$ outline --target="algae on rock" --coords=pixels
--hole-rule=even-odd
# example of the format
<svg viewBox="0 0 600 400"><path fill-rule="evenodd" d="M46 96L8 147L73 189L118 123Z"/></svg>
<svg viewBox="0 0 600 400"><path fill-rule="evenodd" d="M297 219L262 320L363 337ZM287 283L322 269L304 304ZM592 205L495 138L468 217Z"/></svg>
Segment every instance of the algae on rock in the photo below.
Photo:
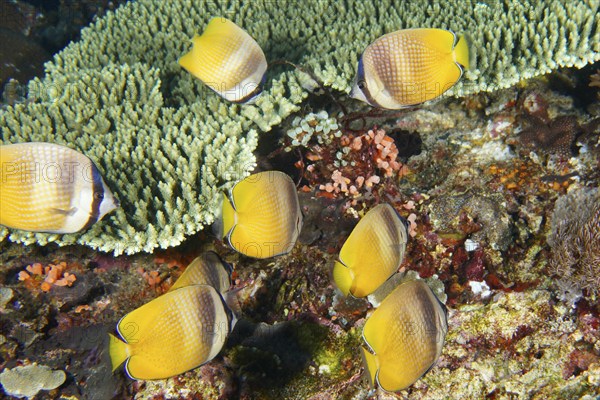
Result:
<svg viewBox="0 0 600 400"><path fill-rule="evenodd" d="M31 233L0 228L0 238L26 243L78 243L117 254L145 251L177 245L185 238L213 222L220 191L248 174L254 168L258 131L267 131L297 110L307 95L299 71L269 71L265 92L254 105L229 104L177 65L177 59L189 50L193 34L200 32L214 15L229 18L248 31L263 48L269 61L284 58L308 68L325 84L346 93L350 90L359 56L365 47L380 35L399 29L426 26L450 29L470 36L474 66L452 90L455 95L494 90L515 84L518 80L545 73L562 66L581 66L600 58L598 2L593 0L537 2L462 2L450 1L432 4L393 1L369 2L350 0L343 2L315 0L302 2L242 1L140 0L127 3L82 31L81 40L71 44L46 65L46 76L29 83L29 102L0 110L0 144L37 140L64 144L82 151L96 163L123 207L84 233L69 235Z"/></svg>

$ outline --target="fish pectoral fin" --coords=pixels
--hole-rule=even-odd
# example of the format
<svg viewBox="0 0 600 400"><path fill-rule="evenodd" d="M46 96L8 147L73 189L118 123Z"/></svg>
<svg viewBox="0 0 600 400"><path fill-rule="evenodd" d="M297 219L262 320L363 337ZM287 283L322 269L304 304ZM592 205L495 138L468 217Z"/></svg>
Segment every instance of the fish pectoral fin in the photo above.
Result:
<svg viewBox="0 0 600 400"><path fill-rule="evenodd" d="M67 216L72 216L77 212L78 208L77 207L73 207L67 210L55 208L52 208L51 211L55 213Z"/></svg>

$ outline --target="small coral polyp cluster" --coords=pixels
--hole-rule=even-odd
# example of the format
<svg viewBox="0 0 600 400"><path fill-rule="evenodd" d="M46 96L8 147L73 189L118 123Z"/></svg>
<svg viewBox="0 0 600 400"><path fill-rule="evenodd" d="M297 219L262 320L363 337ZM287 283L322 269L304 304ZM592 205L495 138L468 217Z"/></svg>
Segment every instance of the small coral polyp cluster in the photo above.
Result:
<svg viewBox="0 0 600 400"><path fill-rule="evenodd" d="M287 131L287 138L284 139L286 152L296 148L303 148L305 161L296 162L308 184L310 189L316 189L318 196L330 198L345 197L356 198L362 196L369 196L377 185L383 182L383 179L400 177L408 173L408 168L398 161L398 149L392 138L383 130L376 127L357 133L344 131L336 119L331 117L324 110L317 113L310 113L303 118L297 117L292 122L292 129Z"/></svg>
<svg viewBox="0 0 600 400"><path fill-rule="evenodd" d="M26 267L25 271L21 271L18 275L18 279L25 282L26 286L33 288L39 287L40 290L47 292L54 286L72 286L76 280L76 276L72 273L66 272L67 266L67 262L59 262L61 263L49 264L44 268L41 263L35 263Z"/></svg>

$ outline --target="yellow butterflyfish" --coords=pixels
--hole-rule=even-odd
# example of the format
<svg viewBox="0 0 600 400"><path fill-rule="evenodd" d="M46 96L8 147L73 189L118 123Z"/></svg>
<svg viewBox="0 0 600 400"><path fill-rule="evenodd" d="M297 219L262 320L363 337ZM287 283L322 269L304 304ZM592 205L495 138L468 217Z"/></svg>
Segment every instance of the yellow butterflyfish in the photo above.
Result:
<svg viewBox="0 0 600 400"><path fill-rule="evenodd" d="M240 103L250 103L261 93L264 82L267 65L266 57L257 42L244 30L231 21L225 18L218 17L211 19L202 35L195 35L192 40L193 48L179 60L179 64L190 73L201 80L209 87L224 98L230 101Z"/></svg>
<svg viewBox="0 0 600 400"><path fill-rule="evenodd" d="M302 215L295 185L289 176L282 172L276 171L266 171L251 175L236 184L230 192L230 196L224 195L222 207L222 213L215 226L215 230L220 238L225 238L231 247L237 251L247 256L257 258L268 258L288 253L294 246L302 226Z"/></svg>
<svg viewBox="0 0 600 400"><path fill-rule="evenodd" d="M376 384L386 391L394 392L407 388L426 373L434 364L441 354L447 330L447 316L445 307L439 301L427 284L422 281L410 281L401 284L393 290L367 320L363 329L363 338L367 347L362 348L363 359L372 384Z"/></svg>
<svg viewBox="0 0 600 400"><path fill-rule="evenodd" d="M235 319L221 295L215 288L207 285L192 285L175 289L164 294L124 316L116 326L120 339L111 334L109 348L113 371L124 362L127 374L133 379L144 380L162 379L177 375L199 366L211 360L219 353L235 323Z"/></svg>
<svg viewBox="0 0 600 400"><path fill-rule="evenodd" d="M334 280L339 289L346 295L351 294L356 297L365 297L372 293L391 276L397 271L403 259L408 236L407 225L390 204L380 204L369 211L359 222L353 230L340 251L338 261L334 263L333 274Z"/></svg>
<svg viewBox="0 0 600 400"><path fill-rule="evenodd" d="M389 33L377 39L366 48L359 61L357 76L350 96L376 107L390 109L399 109L416 105L437 98L453 86L461 78L464 68L469 68L469 53L467 41L464 37L457 38L453 32L440 29L405 29Z"/></svg>
<svg viewBox="0 0 600 400"><path fill-rule="evenodd" d="M108 213L120 205L102 178L98 169L88 157L77 151L65 146L50 143L36 142L0 145L0 161L2 165L0 184L0 224L11 228L37 232L62 233L73 233L87 228L104 217Z"/></svg>

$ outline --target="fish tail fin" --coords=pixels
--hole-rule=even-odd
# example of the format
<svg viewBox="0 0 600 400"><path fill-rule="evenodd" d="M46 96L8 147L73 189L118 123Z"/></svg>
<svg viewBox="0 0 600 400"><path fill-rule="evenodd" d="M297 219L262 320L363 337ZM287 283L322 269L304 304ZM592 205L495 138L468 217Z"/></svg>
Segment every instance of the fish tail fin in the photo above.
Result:
<svg viewBox="0 0 600 400"><path fill-rule="evenodd" d="M236 289L227 292L223 294L223 298L225 303L228 307L231 313L230 328L231 332L242 314L240 302L237 294L241 289Z"/></svg>
<svg viewBox="0 0 600 400"><path fill-rule="evenodd" d="M221 226L220 224L221 235L220 239L221 239L230 233L231 230L234 226L236 222L235 219L235 210L233 207L231 202L225 194L224 196L221 209L222 213L220 217L221 219Z"/></svg>
<svg viewBox="0 0 600 400"><path fill-rule="evenodd" d="M111 360L112 368L113 373L129 356L127 350L127 344L112 334L109 334L109 352Z"/></svg>
<svg viewBox="0 0 600 400"><path fill-rule="evenodd" d="M333 270L333 278L337 286L343 294L347 296L349 294L353 279L352 271L339 261L336 261Z"/></svg>
<svg viewBox="0 0 600 400"><path fill-rule="evenodd" d="M215 236L221 241L225 235L223 223L223 206L225 201L227 201L226 196L221 196L220 200L216 207L217 212L216 213L212 227L212 231Z"/></svg>
<svg viewBox="0 0 600 400"><path fill-rule="evenodd" d="M376 356L371 353L365 348L361 346L361 352L364 364L367 371L371 386L374 387L376 386L376 376L378 368Z"/></svg>
<svg viewBox="0 0 600 400"><path fill-rule="evenodd" d="M470 69L470 61L469 40L465 35L461 35L458 40L454 48L455 59L457 63L458 63L466 69Z"/></svg>
<svg viewBox="0 0 600 400"><path fill-rule="evenodd" d="M190 51L184 55L178 60L178 64L189 72L193 73L196 71L198 63L196 52L198 51L197 47L194 45ZM192 40L193 44L198 35L196 34Z"/></svg>

